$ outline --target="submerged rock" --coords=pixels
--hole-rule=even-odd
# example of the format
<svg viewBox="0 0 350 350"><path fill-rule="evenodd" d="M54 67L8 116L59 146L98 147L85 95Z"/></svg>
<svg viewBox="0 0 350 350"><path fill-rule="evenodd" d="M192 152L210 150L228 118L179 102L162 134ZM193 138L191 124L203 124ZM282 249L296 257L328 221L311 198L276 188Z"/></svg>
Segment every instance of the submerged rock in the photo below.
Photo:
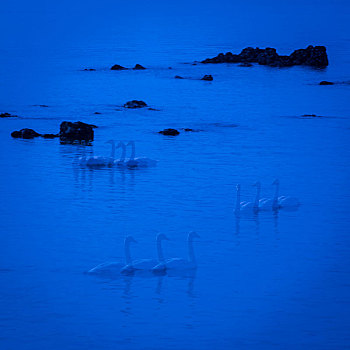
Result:
<svg viewBox="0 0 350 350"><path fill-rule="evenodd" d="M333 85L336 83L332 82L326 81L322 81L318 84L321 85Z"/></svg>
<svg viewBox="0 0 350 350"><path fill-rule="evenodd" d="M180 129L186 132L197 132L204 131L199 129L186 128L182 128Z"/></svg>
<svg viewBox="0 0 350 350"><path fill-rule="evenodd" d="M242 50L240 54L232 54L230 51L225 54L221 53L215 57L206 59L200 63L257 63L261 65L266 65L278 67L287 67L297 65L304 65L322 68L328 66L328 57L326 51L326 47L322 46L313 46L311 45L304 49L295 50L290 56L282 55L278 55L275 48L268 48L262 49L249 47Z"/></svg>
<svg viewBox="0 0 350 350"><path fill-rule="evenodd" d="M185 79L181 76L177 75L173 78L178 79Z"/></svg>
<svg viewBox="0 0 350 350"><path fill-rule="evenodd" d="M17 115L13 115L9 113L5 112L6 113L0 113L0 118L7 118L14 117L18 117Z"/></svg>
<svg viewBox="0 0 350 350"><path fill-rule="evenodd" d="M135 70L145 70L146 68L139 64L136 64L134 68L132 69Z"/></svg>
<svg viewBox="0 0 350 350"><path fill-rule="evenodd" d="M176 136L180 134L180 132L178 130L170 128L168 128L158 132L159 133L165 135L172 136Z"/></svg>
<svg viewBox="0 0 350 350"><path fill-rule="evenodd" d="M124 104L124 107L127 108L140 108L147 107L147 105L144 101L138 100L131 100L133 101L129 101Z"/></svg>
<svg viewBox="0 0 350 350"><path fill-rule="evenodd" d="M41 135L32 129L26 128L22 129L21 130L12 132L11 135L14 138L32 139L34 139L33 138L41 136Z"/></svg>
<svg viewBox="0 0 350 350"><path fill-rule="evenodd" d="M83 142L81 141L89 142L94 139L94 133L93 128L97 127L94 125L84 123L79 121L77 122L69 122L65 121L61 123L59 136L62 143L66 143Z"/></svg>
<svg viewBox="0 0 350 350"><path fill-rule="evenodd" d="M200 79L202 80L209 81L213 81L213 79L212 75L205 75Z"/></svg>
<svg viewBox="0 0 350 350"><path fill-rule="evenodd" d="M320 117L315 114L303 114L302 117L314 117L312 118L316 117Z"/></svg>
<svg viewBox="0 0 350 350"><path fill-rule="evenodd" d="M84 68L83 71L96 71L96 69L92 68Z"/></svg>
<svg viewBox="0 0 350 350"><path fill-rule="evenodd" d="M251 63L247 62L243 62L237 66L242 67L252 67L253 65Z"/></svg>
<svg viewBox="0 0 350 350"><path fill-rule="evenodd" d="M46 139L52 139L60 136L57 134L52 134L48 133L50 134L43 134L40 136Z"/></svg>
<svg viewBox="0 0 350 350"><path fill-rule="evenodd" d="M114 65L109 69L114 70L125 70L128 69L120 65L116 64Z"/></svg>

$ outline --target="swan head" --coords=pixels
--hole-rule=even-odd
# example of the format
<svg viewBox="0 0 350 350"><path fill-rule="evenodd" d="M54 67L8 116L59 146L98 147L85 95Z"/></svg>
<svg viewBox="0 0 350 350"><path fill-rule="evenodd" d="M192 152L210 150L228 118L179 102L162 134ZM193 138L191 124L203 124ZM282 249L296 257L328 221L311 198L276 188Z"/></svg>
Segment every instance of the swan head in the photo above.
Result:
<svg viewBox="0 0 350 350"><path fill-rule="evenodd" d="M188 235L188 238L200 238L200 236L194 231L190 231Z"/></svg>
<svg viewBox="0 0 350 350"><path fill-rule="evenodd" d="M254 183L253 186L258 187L256 188L261 188L261 184L260 181L258 181Z"/></svg>
<svg viewBox="0 0 350 350"><path fill-rule="evenodd" d="M125 243L137 243L137 241L131 236L127 236L125 239Z"/></svg>
<svg viewBox="0 0 350 350"><path fill-rule="evenodd" d="M277 179L275 179L272 184L273 185L279 185L279 180Z"/></svg>
<svg viewBox="0 0 350 350"><path fill-rule="evenodd" d="M161 233L157 235L157 241L164 240L169 240L169 238L164 234Z"/></svg>

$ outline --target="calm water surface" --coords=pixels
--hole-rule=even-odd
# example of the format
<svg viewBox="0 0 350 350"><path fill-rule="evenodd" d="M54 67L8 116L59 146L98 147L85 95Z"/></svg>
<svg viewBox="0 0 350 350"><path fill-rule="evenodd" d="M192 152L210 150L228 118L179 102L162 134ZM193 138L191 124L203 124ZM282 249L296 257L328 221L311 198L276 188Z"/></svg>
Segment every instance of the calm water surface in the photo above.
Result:
<svg viewBox="0 0 350 350"><path fill-rule="evenodd" d="M349 234L350 118L349 99L350 85L318 86L320 80L349 81L350 32L346 24L350 6L345 2L297 2L293 5L228 2L217 4L184 3L119 5L111 2L96 4L23 4L20 11L7 3L1 14L0 96L0 110L17 114L22 118L2 119L0 131L0 190L2 201L0 216L0 307L0 347L5 350L58 349L177 349L350 349L350 238ZM134 259L155 257L155 235L164 232L171 240L163 244L166 257L187 256L186 235L194 229L201 237L194 242L199 270L193 275L98 278L84 273L99 263L113 259L123 259L123 238L130 233L139 242L131 248ZM248 45L277 47L280 53L288 53L309 44L327 45L331 65L325 70L297 67L281 69L258 66L243 68L233 65L192 65L187 63L213 56L222 51L239 51ZM299 210L234 218L235 185L241 182L243 200L253 200L255 195L254 181L261 180L263 197L273 196L272 180L280 178L282 195L297 196L302 204ZM76 164L82 154L109 155L108 139L136 141L136 154L160 160L157 167L145 169L84 169ZM93 146L60 145L58 140L11 140L10 132L29 126L39 132L56 133L63 120L91 122L98 125ZM141 99L160 111L122 109L121 105L132 99ZM162 136L156 132L167 127L201 129L195 133L181 133L177 138ZM149 67L146 71L111 72L108 67L116 63L131 67L138 63ZM212 73L214 82L173 79L175 75L198 78ZM318 114L321 118L302 118L302 114ZM97 68L95 72L79 71L86 67ZM46 104L47 109L33 105Z"/></svg>

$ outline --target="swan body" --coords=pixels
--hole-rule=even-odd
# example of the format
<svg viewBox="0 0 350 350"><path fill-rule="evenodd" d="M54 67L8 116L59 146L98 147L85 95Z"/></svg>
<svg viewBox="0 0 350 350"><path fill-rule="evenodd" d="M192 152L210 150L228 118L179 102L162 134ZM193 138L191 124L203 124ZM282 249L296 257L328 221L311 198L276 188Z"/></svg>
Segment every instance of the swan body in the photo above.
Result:
<svg viewBox="0 0 350 350"><path fill-rule="evenodd" d="M168 238L163 234L158 234L156 240L157 247L158 259L141 259L133 261L130 263L124 266L121 270L122 273L129 272L131 272L139 270L151 270L158 264L164 261L164 258L161 244L162 240L168 240Z"/></svg>
<svg viewBox="0 0 350 350"><path fill-rule="evenodd" d="M130 141L127 145L128 146L129 144L132 148L132 150L131 155L129 159L125 161L125 165L132 168L133 167L150 167L155 166L157 165L157 161L146 157L141 157L135 158L136 151L135 150L135 143L134 141Z"/></svg>
<svg viewBox="0 0 350 350"><path fill-rule="evenodd" d="M198 237L199 239L199 235L195 232L191 231L188 235L187 241L188 243L188 255L189 253L188 259L180 258L174 258L168 259L162 262L161 262L153 268L153 272L159 272L167 270L175 270L179 271L194 270L197 268L197 265L194 253L193 244L193 238Z"/></svg>
<svg viewBox="0 0 350 350"><path fill-rule="evenodd" d="M124 241L125 258L125 262L119 261L114 261L102 263L93 268L88 271L89 274L119 274L121 269L126 265L124 264L130 264L132 261L130 251L130 243L136 243L136 241L131 236L127 236Z"/></svg>
<svg viewBox="0 0 350 350"><path fill-rule="evenodd" d="M110 157L100 156L94 156L86 158L85 165L89 167L95 167L112 166L114 165L115 151L115 142L112 140L110 140L105 143L111 143L111 153Z"/></svg>
<svg viewBox="0 0 350 350"><path fill-rule="evenodd" d="M272 184L276 186L275 193L272 206L274 210L276 210L284 208L297 208L300 204L299 200L297 198L293 197L279 196L279 181L277 178Z"/></svg>
<svg viewBox="0 0 350 350"><path fill-rule="evenodd" d="M282 208L286 208L297 207L301 204L300 203L298 199L294 197L285 197L281 199L280 198L278 202L280 207Z"/></svg>
<svg viewBox="0 0 350 350"><path fill-rule="evenodd" d="M237 183L236 190L237 188L236 205L235 210L235 214L238 215L242 212L246 212L245 213L249 212L253 212L255 205L253 202L243 201L241 203L240 199L241 189L241 185Z"/></svg>

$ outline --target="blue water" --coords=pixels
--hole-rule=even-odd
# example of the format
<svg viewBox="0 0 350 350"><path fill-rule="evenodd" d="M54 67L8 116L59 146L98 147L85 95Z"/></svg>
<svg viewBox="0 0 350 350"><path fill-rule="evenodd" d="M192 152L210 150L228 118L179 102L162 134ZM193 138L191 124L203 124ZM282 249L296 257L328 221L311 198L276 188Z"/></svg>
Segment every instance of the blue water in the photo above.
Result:
<svg viewBox="0 0 350 350"><path fill-rule="evenodd" d="M0 349L60 349L177 349L350 349L350 218L349 214L350 134L349 85L317 86L320 80L350 81L350 58L349 4L345 1L295 1L291 3L222 1L214 3L191 1L122 4L116 1L61 3L5 2L0 12L0 111L14 113L21 118L0 119L0 190L2 201L0 213ZM113 259L123 260L123 238L130 234L139 242L131 247L134 259L155 257L155 235L162 231L172 240L163 243L166 257L187 256L186 235L191 229L201 235L194 243L198 264L196 275L99 278L84 273L99 263ZM258 66L244 68L233 65L195 65L187 64L227 51L238 52L246 46L275 46L282 55L310 44L326 45L331 65L325 70L297 67L280 69ZM108 139L136 140L136 154L160 160L157 167L145 169L88 169L77 166L77 158L84 154L109 155ZM253 200L255 195L254 181L261 180L263 197L272 197L274 178L280 178L282 195L297 196L302 204L297 211L281 211L237 218L233 215L236 183L242 183L242 200ZM22 140L9 137L12 131L27 127L43 133L56 133L63 120L88 122L98 125L92 147L59 144L59 140ZM156 132L168 127L199 129L203 131L166 138ZM160 111L122 109L121 105L132 99L141 99ZM147 66L147 71L110 71L109 67L116 64L132 67L137 63ZM212 73L214 82L173 79L175 75L198 78ZM318 114L321 118L303 118L302 114ZM98 71L85 73L80 69L92 67ZM46 104L47 109L33 105Z"/></svg>

